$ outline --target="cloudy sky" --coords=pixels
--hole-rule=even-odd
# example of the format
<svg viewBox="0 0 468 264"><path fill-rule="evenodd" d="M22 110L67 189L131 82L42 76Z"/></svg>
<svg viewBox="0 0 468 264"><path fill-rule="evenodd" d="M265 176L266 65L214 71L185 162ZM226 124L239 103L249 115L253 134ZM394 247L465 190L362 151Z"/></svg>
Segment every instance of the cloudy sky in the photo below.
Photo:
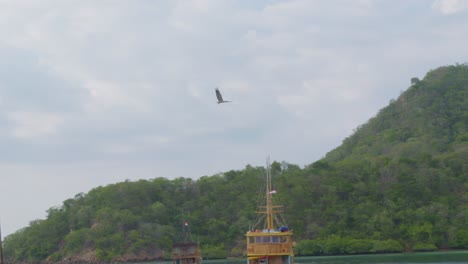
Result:
<svg viewBox="0 0 468 264"><path fill-rule="evenodd" d="M303 166L318 160L352 134L355 128L364 123L410 86L411 77L423 78L426 72L439 66L468 62L468 1L459 0L327 1L300 0L294 1L233 1L71 0L0 0L0 219L4 236L29 225L29 221L45 218L46 210L97 186L129 180L184 177L197 178L231 170L242 170L246 165L263 166L267 157ZM225 98L234 103L217 105L214 88L219 87Z"/></svg>

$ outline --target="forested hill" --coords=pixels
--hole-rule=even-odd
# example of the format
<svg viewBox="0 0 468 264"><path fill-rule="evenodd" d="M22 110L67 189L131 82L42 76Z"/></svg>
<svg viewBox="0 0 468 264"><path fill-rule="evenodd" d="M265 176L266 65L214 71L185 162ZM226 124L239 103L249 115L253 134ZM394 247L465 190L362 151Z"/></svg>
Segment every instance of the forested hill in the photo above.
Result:
<svg viewBox="0 0 468 264"><path fill-rule="evenodd" d="M468 65L456 65L439 68L429 72L423 80L413 78L409 88L343 142L341 146L329 152L326 157L303 168L284 162L272 162L273 182L277 191L276 197L286 208L285 215L298 243L296 249L297 254L304 255L391 252L407 250L468 249ZM254 217L261 183L265 174L264 168L247 166L243 170L227 172L194 180L183 178L172 180L161 178L132 182L128 181L97 188L64 201L62 206L49 209L47 219L33 221L29 226L7 237L4 242L4 250L7 260L16 262L71 261L108 261L149 260L170 257L172 243L179 241L183 221L187 220L195 240L200 241L204 258L240 257L244 255L245 241L244 235Z"/></svg>
<svg viewBox="0 0 468 264"><path fill-rule="evenodd" d="M372 160L383 157L392 159L399 158L416 158L424 156L430 156L435 157L446 154L462 158L461 154L466 153L468 137L467 124L468 120L468 77L466 65L442 67L429 72L422 81L414 77L411 81L412 85L408 90L401 94L397 100L392 100L389 105L381 110L378 115L359 127L353 135L346 139L340 147L327 154L326 161L333 162L349 159L367 159Z"/></svg>

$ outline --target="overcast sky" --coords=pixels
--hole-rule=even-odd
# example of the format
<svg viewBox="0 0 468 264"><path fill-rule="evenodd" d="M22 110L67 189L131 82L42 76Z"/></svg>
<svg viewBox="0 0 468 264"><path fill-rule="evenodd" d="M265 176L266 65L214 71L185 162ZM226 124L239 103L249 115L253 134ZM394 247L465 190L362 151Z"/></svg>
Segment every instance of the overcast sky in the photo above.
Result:
<svg viewBox="0 0 468 264"><path fill-rule="evenodd" d="M468 1L447 0L337 1L233 1L73 0L0 0L0 219L4 236L29 225L29 221L45 218L47 210L78 194L99 186L128 180L186 177L195 179L231 170L241 170L247 165L264 166L266 157L303 166L316 161L335 148L360 125L366 122L409 86L411 77L423 78L427 72L440 66L468 62ZM234 103L217 105L214 88L219 87L225 99Z"/></svg>

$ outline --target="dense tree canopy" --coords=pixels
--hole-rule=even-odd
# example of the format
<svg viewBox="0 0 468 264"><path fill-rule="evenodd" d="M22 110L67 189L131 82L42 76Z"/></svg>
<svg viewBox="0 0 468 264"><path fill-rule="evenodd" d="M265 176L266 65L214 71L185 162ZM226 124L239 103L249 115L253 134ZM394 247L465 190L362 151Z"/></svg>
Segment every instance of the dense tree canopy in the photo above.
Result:
<svg viewBox="0 0 468 264"><path fill-rule="evenodd" d="M273 162L271 168L278 199L286 206L285 215L298 243L296 250L301 255L366 253L373 252L399 252L405 250L462 249L468 246L468 65L453 65L439 68L428 73L424 79L412 82L409 88L343 142L341 146L329 152L326 157L303 168L284 162ZM46 219L32 221L29 226L7 237L4 244L6 258L12 261L30 261L59 260L90 252L99 260L118 260L125 256L130 260L169 258L172 244L180 239L182 221L187 220L195 239L200 242L204 257L244 256L244 235L254 217L258 196L265 172L264 168L247 165L243 170L202 177L197 180L182 178L171 180L160 178L132 182L128 181L96 188L85 194L81 193L63 202L62 206L49 209Z"/></svg>

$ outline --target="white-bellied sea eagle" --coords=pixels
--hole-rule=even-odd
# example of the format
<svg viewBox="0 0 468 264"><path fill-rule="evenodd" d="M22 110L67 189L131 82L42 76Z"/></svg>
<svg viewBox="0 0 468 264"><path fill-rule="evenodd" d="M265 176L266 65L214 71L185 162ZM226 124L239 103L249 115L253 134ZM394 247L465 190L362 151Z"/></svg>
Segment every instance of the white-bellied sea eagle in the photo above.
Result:
<svg viewBox="0 0 468 264"><path fill-rule="evenodd" d="M222 96L218 88L216 88L215 91L218 102L218 104L223 103L227 103L232 101L227 101L223 100Z"/></svg>

